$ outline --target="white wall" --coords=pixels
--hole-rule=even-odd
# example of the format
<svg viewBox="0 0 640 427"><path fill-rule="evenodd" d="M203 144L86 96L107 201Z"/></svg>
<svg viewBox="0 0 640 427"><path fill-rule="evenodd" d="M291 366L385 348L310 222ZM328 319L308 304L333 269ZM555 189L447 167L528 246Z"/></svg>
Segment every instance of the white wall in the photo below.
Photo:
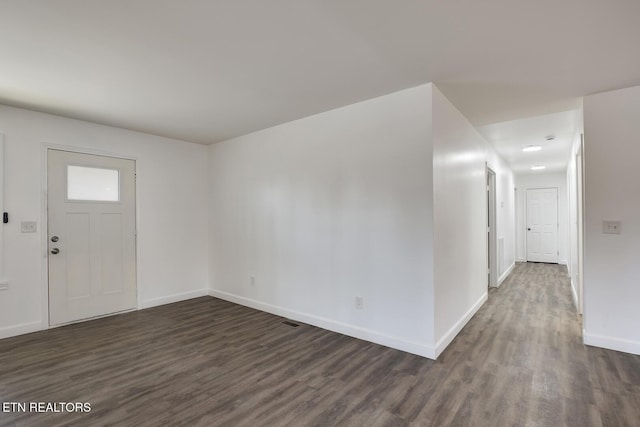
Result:
<svg viewBox="0 0 640 427"><path fill-rule="evenodd" d="M334 110L213 145L210 149L210 264L213 295L329 329L433 358L433 300L431 88L429 84ZM355 309L355 296L363 297L363 309Z"/></svg>
<svg viewBox="0 0 640 427"><path fill-rule="evenodd" d="M503 241L502 258L498 260L499 276L503 281L513 267L515 259L514 212L514 176L508 165L454 106L434 86L433 95L433 147L434 199L434 261L436 354L440 353L452 340L487 298L488 283L487 272L487 219L486 164L496 173L496 219L497 237Z"/></svg>
<svg viewBox="0 0 640 427"><path fill-rule="evenodd" d="M499 156L491 146L487 153L487 160L488 164L496 173L496 192L497 196L496 203L497 235L498 239L503 239L503 254L498 253L498 285L500 285L508 276L515 266L516 258L516 211L515 176L508 163Z"/></svg>
<svg viewBox="0 0 640 427"><path fill-rule="evenodd" d="M429 357L437 357L487 298L485 164L489 164L497 173L497 233L504 243L499 271L503 280L515 263L514 206L514 177L509 167L455 107L433 85L428 84L300 120L211 146L210 158L211 272L213 295L253 307ZM353 306L356 295L364 299L362 311Z"/></svg>
<svg viewBox="0 0 640 427"><path fill-rule="evenodd" d="M519 262L526 262L526 189L551 188L556 187L558 190L558 220L559 224L558 235L559 259L560 264L567 264L568 245L569 235L568 222L569 214L568 210L567 177L566 172L560 172L556 173L544 173L536 174L516 175L515 179L517 191L516 225L517 235L516 240L517 250L516 257Z"/></svg>
<svg viewBox="0 0 640 427"><path fill-rule="evenodd" d="M0 132L5 135L5 208L10 214L10 224L4 225L5 269L9 289L0 291L0 337L39 329L47 324L44 314L47 302L43 298L46 275L46 236L43 236L44 168L46 153L43 143L75 147L137 158L138 252L139 306L148 306L205 293L208 281L207 261L207 147L164 138L0 105ZM20 221L37 220L38 234L20 234Z"/></svg>
<svg viewBox="0 0 640 427"><path fill-rule="evenodd" d="M638 164L640 151L640 86L603 93L584 97L585 152L585 226L584 311L585 343L632 353L640 354L640 199L639 195L640 171ZM602 234L602 220L617 220L622 222L620 234Z"/></svg>
<svg viewBox="0 0 640 427"><path fill-rule="evenodd" d="M43 231L45 143L137 158L138 186L139 306L144 307L210 293L215 296L432 358L442 351L486 299L486 216L485 163L497 173L497 232L504 245L499 264L501 280L509 273L515 258L513 175L507 165L435 86L428 84L288 123L208 147L7 107L0 107L0 131L6 135L6 207L13 221L5 227L8 291L0 291L0 334L4 336L46 327L44 289L46 274L46 235L19 233L19 221L36 220ZM362 298L363 308L355 307L356 296Z"/></svg>

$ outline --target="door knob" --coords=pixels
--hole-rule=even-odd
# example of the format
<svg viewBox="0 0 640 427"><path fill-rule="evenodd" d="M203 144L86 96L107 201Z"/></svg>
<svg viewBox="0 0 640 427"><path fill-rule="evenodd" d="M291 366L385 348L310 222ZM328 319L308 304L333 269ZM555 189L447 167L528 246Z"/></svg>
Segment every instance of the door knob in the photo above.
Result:
<svg viewBox="0 0 640 427"><path fill-rule="evenodd" d="M51 251L52 255L53 253L54 255L59 253L61 251L57 248L53 248Z"/></svg>
<svg viewBox="0 0 640 427"><path fill-rule="evenodd" d="M54 243L59 241L59 237L57 236L52 236L51 239L52 243L53 241Z"/></svg>
<svg viewBox="0 0 640 427"><path fill-rule="evenodd" d="M528 231L531 231L531 228L527 228Z"/></svg>

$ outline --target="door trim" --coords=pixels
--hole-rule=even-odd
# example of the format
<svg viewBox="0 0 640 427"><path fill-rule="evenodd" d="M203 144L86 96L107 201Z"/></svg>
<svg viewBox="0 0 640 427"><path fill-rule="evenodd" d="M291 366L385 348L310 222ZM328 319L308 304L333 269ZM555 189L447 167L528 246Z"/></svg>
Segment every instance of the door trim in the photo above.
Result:
<svg viewBox="0 0 640 427"><path fill-rule="evenodd" d="M113 152L97 149L44 142L41 143L41 204L42 208L40 226L42 256L43 260L41 272L42 281L41 286L42 305L41 310L41 331L65 325L59 325L51 326L49 319L49 278L48 272L49 268L48 261L48 161L48 150L55 150L66 151L75 153L118 158L128 160L132 160L136 162L136 175L137 175L139 163L138 157L117 152ZM136 237L135 259L136 269L136 310L142 309L141 275L138 261L140 258L140 250L139 239ZM138 236L139 214L139 190L137 178L134 183L135 193L135 220L136 236ZM85 319L86 320L92 320L95 318ZM99 316L94 318L109 316Z"/></svg>
<svg viewBox="0 0 640 427"><path fill-rule="evenodd" d="M486 169L485 182L488 188L486 192L487 206L487 226L491 229L487 233L487 264L489 272L488 277L488 287L498 287L499 276L497 255L498 257L497 245L498 241L497 230L497 175L494 168L486 162Z"/></svg>
<svg viewBox="0 0 640 427"><path fill-rule="evenodd" d="M577 285L579 289L578 308L578 312L584 316L584 237L585 223L584 218L585 198L584 161L584 134L580 133L580 144L575 157L576 163L576 210L577 220L576 218L577 227L576 234L578 250L577 257L578 281ZM584 317L582 323L584 324Z"/></svg>

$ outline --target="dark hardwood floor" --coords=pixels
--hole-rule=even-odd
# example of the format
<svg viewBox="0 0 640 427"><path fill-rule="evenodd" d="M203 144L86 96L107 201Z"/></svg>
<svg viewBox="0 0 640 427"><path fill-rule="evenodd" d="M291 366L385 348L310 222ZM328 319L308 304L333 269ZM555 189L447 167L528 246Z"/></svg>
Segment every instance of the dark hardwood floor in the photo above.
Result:
<svg viewBox="0 0 640 427"><path fill-rule="evenodd" d="M519 264L499 290L491 291L489 300L436 362L306 325L291 328L278 317L207 297L12 338L0 340L0 402L90 402L92 410L88 413L0 413L1 426L105 425L266 426L450 426L640 426L640 357L582 345L580 320L573 306L565 270L561 265Z"/></svg>

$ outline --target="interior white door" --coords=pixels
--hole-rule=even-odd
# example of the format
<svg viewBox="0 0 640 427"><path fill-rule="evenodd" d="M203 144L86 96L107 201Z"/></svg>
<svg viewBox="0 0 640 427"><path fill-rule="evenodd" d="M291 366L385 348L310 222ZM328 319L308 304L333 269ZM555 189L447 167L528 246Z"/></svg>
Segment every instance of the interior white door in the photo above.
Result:
<svg viewBox="0 0 640 427"><path fill-rule="evenodd" d="M49 305L50 325L57 325L132 309L136 308L135 162L131 160L48 149L48 193Z"/></svg>
<svg viewBox="0 0 640 427"><path fill-rule="evenodd" d="M558 211L557 188L546 188L542 189L527 189L526 200L527 230L527 261L537 262L554 263L558 263Z"/></svg>

